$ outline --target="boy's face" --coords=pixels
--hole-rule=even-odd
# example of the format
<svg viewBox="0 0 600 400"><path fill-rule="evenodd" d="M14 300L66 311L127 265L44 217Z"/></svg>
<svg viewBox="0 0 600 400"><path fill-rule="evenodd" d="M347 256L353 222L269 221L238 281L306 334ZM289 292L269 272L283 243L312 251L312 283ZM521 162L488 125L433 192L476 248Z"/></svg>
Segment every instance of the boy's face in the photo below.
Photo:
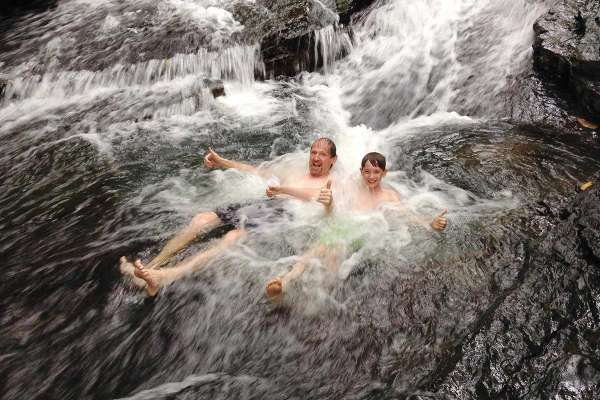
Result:
<svg viewBox="0 0 600 400"><path fill-rule="evenodd" d="M364 166L361 170L361 174L364 182L370 189L375 189L379 187L382 179L386 175L386 171L377 166L373 165L370 161L367 161Z"/></svg>

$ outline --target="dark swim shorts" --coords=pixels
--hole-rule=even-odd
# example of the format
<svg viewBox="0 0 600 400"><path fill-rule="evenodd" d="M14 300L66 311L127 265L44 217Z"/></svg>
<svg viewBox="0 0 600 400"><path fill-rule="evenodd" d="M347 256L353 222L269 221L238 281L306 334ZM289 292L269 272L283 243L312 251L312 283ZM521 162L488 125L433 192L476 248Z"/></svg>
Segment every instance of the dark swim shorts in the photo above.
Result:
<svg viewBox="0 0 600 400"><path fill-rule="evenodd" d="M234 203L216 208L215 213L224 224L232 226L238 229L240 228L251 229L256 228L260 225L266 223L271 223L280 222L283 218L291 219L291 214L284 208L281 199L263 199L239 203Z"/></svg>

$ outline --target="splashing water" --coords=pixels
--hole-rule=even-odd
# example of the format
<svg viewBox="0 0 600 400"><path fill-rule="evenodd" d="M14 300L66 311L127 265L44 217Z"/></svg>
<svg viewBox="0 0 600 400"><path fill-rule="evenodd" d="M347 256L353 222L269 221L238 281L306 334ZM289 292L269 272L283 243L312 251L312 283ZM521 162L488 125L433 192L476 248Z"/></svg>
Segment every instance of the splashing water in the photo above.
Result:
<svg viewBox="0 0 600 400"><path fill-rule="evenodd" d="M8 255L3 266L2 368L6 398L212 398L392 398L402 395L426 396L446 376L440 363L464 339L513 283L526 258L523 240L547 232L552 222L531 212L527 205L544 196L560 196L599 165L593 150L544 138L497 120L508 78L530 69L531 23L548 9L549 1L395 0L382 3L353 23L353 44L345 31L331 25L314 33L323 70L285 81L255 81L264 71L259 47L238 41L243 26L233 18L233 2L180 0L88 1L63 1L44 13L19 17L4 34L0 65L10 82L0 106L2 253ZM194 275L170 286L153 302L144 301L141 292L128 286L117 271L120 255L149 259L196 215L236 201L262 204L268 180L232 170L210 171L201 167L203 152L210 145L227 158L246 161L284 176L301 176L306 170L308 144L321 134L335 139L339 156L334 169L334 197L344 202L343 182L358 187L360 159L369 150L386 154L390 168L384 182L398 192L410 215L429 218L448 207L450 226L444 235L435 234L403 215L384 209L351 218L366 231L360 247L343 256L333 279L316 257L289 297L290 309L274 309L264 297L265 282L288 271L319 238L325 223L320 204L282 201L279 220L260 214L246 237ZM206 234L176 258L175 262L215 245L221 232ZM226 96L213 99L208 86L216 79L223 79Z"/></svg>
<svg viewBox="0 0 600 400"><path fill-rule="evenodd" d="M400 119L451 111L470 116L491 116L499 110L498 97L502 95L508 77L517 74L530 67L531 44L533 39L532 24L548 8L545 2L462 1L456 2L425 0L408 3L401 1L389 2L360 21L356 36L360 44L347 60L343 61L338 68L344 87L344 96L347 108L351 111L353 124L364 122L372 127L384 128Z"/></svg>

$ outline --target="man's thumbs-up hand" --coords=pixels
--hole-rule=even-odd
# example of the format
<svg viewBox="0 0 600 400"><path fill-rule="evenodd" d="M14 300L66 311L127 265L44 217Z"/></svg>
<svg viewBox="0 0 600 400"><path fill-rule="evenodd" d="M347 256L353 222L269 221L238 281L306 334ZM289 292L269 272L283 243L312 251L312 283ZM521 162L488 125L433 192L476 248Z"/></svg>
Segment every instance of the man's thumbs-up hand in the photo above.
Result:
<svg viewBox="0 0 600 400"><path fill-rule="evenodd" d="M211 148L213 147L209 147L207 152L204 158L204 163L205 167L210 168L216 168L221 167L221 160L222 158Z"/></svg>
<svg viewBox="0 0 600 400"><path fill-rule="evenodd" d="M331 180L328 180L325 186L321 188L318 196L317 201L328 207L332 204L332 195L331 184L332 184Z"/></svg>
<svg viewBox="0 0 600 400"><path fill-rule="evenodd" d="M277 186L268 186L268 188L266 190L266 195L270 198L274 197L283 193L281 187Z"/></svg>
<svg viewBox="0 0 600 400"><path fill-rule="evenodd" d="M434 230L439 231L443 231L446 227L448 222L446 218L443 216L448 212L447 208L434 218L430 225Z"/></svg>

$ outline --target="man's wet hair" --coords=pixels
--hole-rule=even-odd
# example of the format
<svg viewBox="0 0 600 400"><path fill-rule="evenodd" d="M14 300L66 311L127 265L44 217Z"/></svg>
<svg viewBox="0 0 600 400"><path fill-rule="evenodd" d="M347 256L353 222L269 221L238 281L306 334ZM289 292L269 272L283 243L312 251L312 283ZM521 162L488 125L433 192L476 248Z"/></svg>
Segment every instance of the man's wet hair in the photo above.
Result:
<svg viewBox="0 0 600 400"><path fill-rule="evenodd" d="M386 160L384 156L380 153L376 152L371 152L366 154L363 158L361 162L361 170L363 169L367 161L372 165L377 167L385 171L386 167Z"/></svg>
<svg viewBox="0 0 600 400"><path fill-rule="evenodd" d="M330 157L336 157L336 146L334 142L329 138L325 137L321 137L319 138L318 138L312 143L311 148L318 142L326 142L329 146Z"/></svg>

